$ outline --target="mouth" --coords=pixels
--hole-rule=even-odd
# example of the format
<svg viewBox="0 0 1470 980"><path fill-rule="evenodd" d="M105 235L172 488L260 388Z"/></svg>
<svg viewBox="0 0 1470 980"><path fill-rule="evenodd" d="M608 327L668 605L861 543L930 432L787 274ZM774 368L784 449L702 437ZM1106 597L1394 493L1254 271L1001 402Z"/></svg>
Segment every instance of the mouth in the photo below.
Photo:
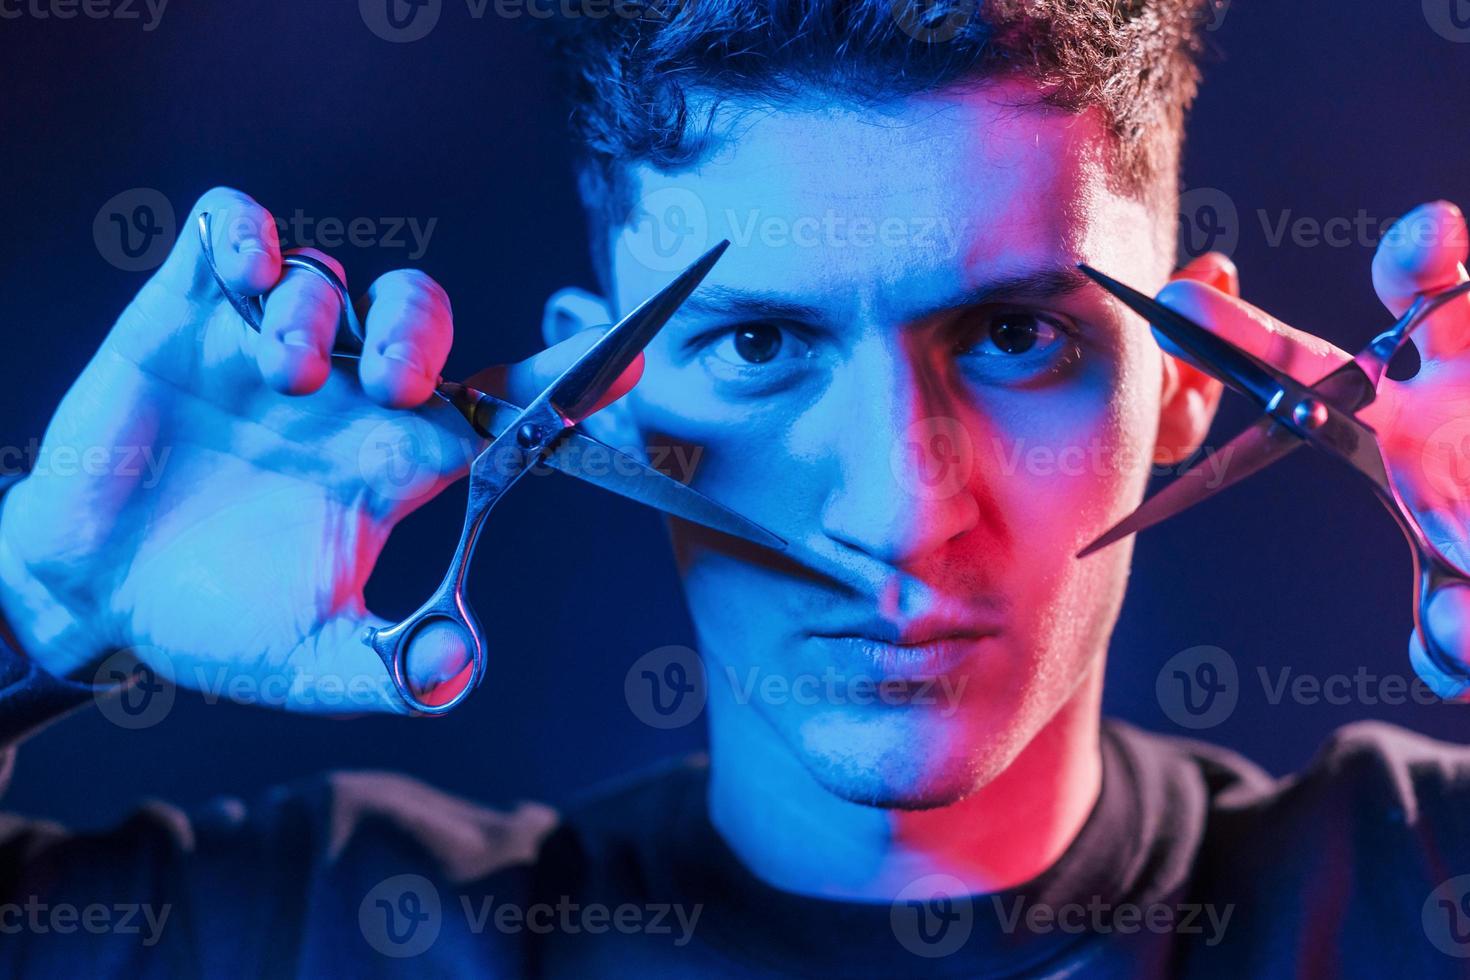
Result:
<svg viewBox="0 0 1470 980"><path fill-rule="evenodd" d="M877 620L847 627L823 629L810 634L809 641L828 662L866 676L879 685L908 684L934 680L959 670L1001 631L998 624L956 621L952 619L930 618L899 625Z"/></svg>

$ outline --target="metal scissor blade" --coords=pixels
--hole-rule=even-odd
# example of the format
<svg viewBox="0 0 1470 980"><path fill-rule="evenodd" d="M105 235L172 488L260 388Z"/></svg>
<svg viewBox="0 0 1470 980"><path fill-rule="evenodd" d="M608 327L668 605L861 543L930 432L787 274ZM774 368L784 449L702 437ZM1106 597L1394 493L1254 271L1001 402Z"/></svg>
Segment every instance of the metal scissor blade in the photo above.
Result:
<svg viewBox="0 0 1470 980"><path fill-rule="evenodd" d="M706 253L665 288L642 303L608 331L548 388L547 397L560 414L575 423L585 416L696 288L728 247L730 241L724 240Z"/></svg>
<svg viewBox="0 0 1470 980"><path fill-rule="evenodd" d="M626 498L717 531L775 550L785 550L786 541L692 488L585 434L573 432L563 438L543 461L559 471ZM590 460L598 461L593 472L587 471Z"/></svg>
<svg viewBox="0 0 1470 980"><path fill-rule="evenodd" d="M785 550L786 541L681 482L575 429L567 430L542 461L553 469L624 497L715 530L776 550ZM494 440L521 417L522 409L509 402L461 384L445 382L440 389L483 438Z"/></svg>
<svg viewBox="0 0 1470 980"><path fill-rule="evenodd" d="M1223 447L1192 466L1146 501L1129 516L1080 551L1077 557L1085 557L1123 538L1157 524L1182 512L1286 456L1304 444L1303 440L1267 416L1235 437ZM1223 471L1210 464L1218 457L1223 463Z"/></svg>
<svg viewBox="0 0 1470 980"><path fill-rule="evenodd" d="M1377 394L1377 381L1371 372L1372 364L1365 352L1335 369L1311 386L1313 392L1346 413L1352 414L1376 400Z"/></svg>
<svg viewBox="0 0 1470 980"><path fill-rule="evenodd" d="M1253 398L1263 407L1270 406L1283 390L1293 390L1300 387L1299 383L1247 352L1152 298L1084 264L1079 264L1080 270L1146 320L1197 362L1199 366L1230 387Z"/></svg>

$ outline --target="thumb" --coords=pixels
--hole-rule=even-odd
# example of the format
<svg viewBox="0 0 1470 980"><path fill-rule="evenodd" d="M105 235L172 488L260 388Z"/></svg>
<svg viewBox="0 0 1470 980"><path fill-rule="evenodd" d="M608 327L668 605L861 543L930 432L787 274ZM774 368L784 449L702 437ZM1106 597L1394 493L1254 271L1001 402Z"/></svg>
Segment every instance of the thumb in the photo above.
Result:
<svg viewBox="0 0 1470 980"><path fill-rule="evenodd" d="M383 662L365 640L368 629L392 625L385 620L360 609L343 613L325 622L315 634L304 639L300 650L279 664L262 665L261 669L267 675L255 678L264 691L273 686L279 693L272 701L284 698L283 707L292 712L342 716L369 713L409 714L410 710L399 695ZM433 683L427 679L414 690L432 689Z"/></svg>
<svg viewBox="0 0 1470 980"><path fill-rule="evenodd" d="M1236 297L1240 296L1239 270L1229 257L1219 252L1207 252L1197 257L1173 273L1170 278L1171 281L1189 280L1204 283L1223 293Z"/></svg>
<svg viewBox="0 0 1470 980"><path fill-rule="evenodd" d="M474 375L466 382L471 386L503 398L521 406L527 405L568 368L602 336L606 328L593 327L579 332L559 343L515 364L493 366ZM592 414L620 398L633 388L641 377L644 365L641 352L588 413Z"/></svg>

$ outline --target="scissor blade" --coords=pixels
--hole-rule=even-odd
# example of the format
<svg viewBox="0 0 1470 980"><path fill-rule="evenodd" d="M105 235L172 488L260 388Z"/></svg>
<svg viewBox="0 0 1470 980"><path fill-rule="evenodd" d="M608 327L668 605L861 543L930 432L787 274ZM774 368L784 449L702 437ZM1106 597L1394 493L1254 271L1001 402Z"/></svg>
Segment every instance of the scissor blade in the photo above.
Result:
<svg viewBox="0 0 1470 980"><path fill-rule="evenodd" d="M631 500L712 529L775 550L785 550L786 541L690 487L583 433L570 432L543 461L554 469Z"/></svg>
<svg viewBox="0 0 1470 980"><path fill-rule="evenodd" d="M1297 382L1264 362L1154 299L1084 264L1079 264L1080 270L1146 320L1221 382L1254 399L1263 407L1269 406L1282 390L1299 387Z"/></svg>
<svg viewBox="0 0 1470 980"><path fill-rule="evenodd" d="M563 416L575 422L586 415L697 287L730 244L726 239L708 251L665 288L641 304L608 331L549 387L547 394L550 402Z"/></svg>
<svg viewBox="0 0 1470 980"><path fill-rule="evenodd" d="M1134 512L1079 552L1078 557L1085 557L1123 538L1157 524L1184 511L1284 457L1304 444L1300 438L1267 416L1238 435L1220 449L1195 464L1147 500Z"/></svg>
<svg viewBox="0 0 1470 980"><path fill-rule="evenodd" d="M715 530L776 550L785 550L785 540L695 490L640 461L575 429L566 431L542 461L553 469L624 497ZM520 419L523 409L494 396L457 383L443 383L439 389L483 438L494 440Z"/></svg>
<svg viewBox="0 0 1470 980"><path fill-rule="evenodd" d="M1314 392L1345 412L1354 413L1376 400L1378 379L1374 377L1372 354L1365 350L1354 358L1335 369L1312 386Z"/></svg>

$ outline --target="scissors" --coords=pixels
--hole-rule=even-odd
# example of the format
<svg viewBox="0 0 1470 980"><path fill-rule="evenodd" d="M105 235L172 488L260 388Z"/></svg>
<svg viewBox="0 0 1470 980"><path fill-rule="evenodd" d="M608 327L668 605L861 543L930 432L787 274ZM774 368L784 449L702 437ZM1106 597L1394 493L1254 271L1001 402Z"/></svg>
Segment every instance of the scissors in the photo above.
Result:
<svg viewBox="0 0 1470 980"><path fill-rule="evenodd" d="M1444 587L1470 585L1470 575L1435 546L1391 479L1386 459L1374 430L1356 416L1360 410L1373 402L1391 361L1410 339L1412 332L1445 303L1470 291L1470 282L1418 297L1398 321L1376 337L1353 358L1312 385L1303 384L1150 297L1083 264L1079 269L1150 323L1200 367L1230 388L1254 400L1266 415L1230 441L1218 454L1226 464L1222 471L1196 463L1079 553L1080 558L1177 514L1308 444L1343 462L1366 477L1403 532L1411 549L1416 586L1413 621L1429 663L1451 684L1440 694L1453 698L1470 688L1470 668L1436 642L1426 625L1427 610L1434 595Z"/></svg>
<svg viewBox="0 0 1470 980"><path fill-rule="evenodd" d="M730 243L724 240L613 327L524 408L463 384L440 381L434 393L456 409L488 444L471 463L466 516L458 544L441 584L416 612L393 626L367 629L363 639L381 658L400 697L414 712L436 716L454 709L481 683L485 669L484 632L464 593L469 566L486 516L495 503L527 472L539 463L636 501L709 528L781 552L786 541L678 481L577 430L576 421L587 414L702 281ZM448 626L471 653L471 675L464 687L440 703L425 702L411 686L407 671L408 651L426 628ZM343 311L332 353L335 358L361 359L365 334L343 282L327 264L306 255L287 255L282 265L307 271L325 280L339 298ZM227 287L218 271L212 246L210 215L201 213L197 223L204 256L222 294L251 328L261 332L262 306L258 298L244 296ZM610 462L591 471L580 463L590 452Z"/></svg>

